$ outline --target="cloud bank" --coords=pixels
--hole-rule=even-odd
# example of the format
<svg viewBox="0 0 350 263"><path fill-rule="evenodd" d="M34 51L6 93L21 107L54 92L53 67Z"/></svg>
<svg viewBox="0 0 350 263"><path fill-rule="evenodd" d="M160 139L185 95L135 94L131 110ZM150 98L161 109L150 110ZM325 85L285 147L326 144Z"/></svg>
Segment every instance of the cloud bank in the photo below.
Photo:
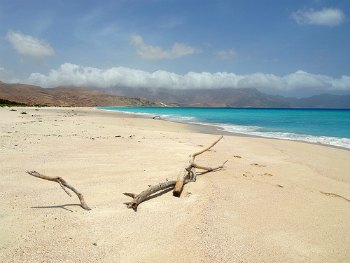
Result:
<svg viewBox="0 0 350 263"><path fill-rule="evenodd" d="M344 22L346 17L342 10L333 8L324 8L321 10L315 10L311 9L306 11L307 10L299 10L293 13L292 17L298 24L303 25L312 25L327 26L332 27L340 25Z"/></svg>
<svg viewBox="0 0 350 263"><path fill-rule="evenodd" d="M115 67L107 69L101 69L90 67L85 67L68 63L62 64L58 69L53 69L46 75L38 73L32 73L26 82L32 84L47 87L66 86L64 85L85 87L104 88L118 87L135 88L158 88L181 89L189 89L230 88L256 88L264 92L272 92L281 93L300 89L319 90L326 92L330 92L334 90L350 92L350 76L343 76L340 78L334 78L324 75L311 74L303 71L299 71L283 76L278 76L271 74L258 73L243 75L239 75L234 73L222 72L213 73L203 72L200 73L192 72L182 75L165 71L148 72L124 67Z"/></svg>
<svg viewBox="0 0 350 263"><path fill-rule="evenodd" d="M135 35L130 38L130 42L136 49L137 53L141 58L146 59L154 60L165 59L174 59L194 54L199 52L200 51L188 45L181 43L174 43L171 49L167 50L162 48L158 46L149 45L145 43L142 37L138 35Z"/></svg>
<svg viewBox="0 0 350 263"><path fill-rule="evenodd" d="M40 61L45 59L54 55L54 49L46 42L42 40L33 37L29 35L25 35L19 32L9 31L7 34L7 38L9 42L10 42L12 46L20 55L34 59Z"/></svg>

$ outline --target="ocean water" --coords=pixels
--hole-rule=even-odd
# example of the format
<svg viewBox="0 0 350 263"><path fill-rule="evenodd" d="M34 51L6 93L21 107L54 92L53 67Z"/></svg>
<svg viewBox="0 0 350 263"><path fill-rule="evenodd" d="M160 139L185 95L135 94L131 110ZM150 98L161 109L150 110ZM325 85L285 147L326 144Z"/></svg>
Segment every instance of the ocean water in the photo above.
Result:
<svg viewBox="0 0 350 263"><path fill-rule="evenodd" d="M167 120L179 122L200 124L205 125L215 126L228 132L273 138L304 141L342 147L350 149L350 110L322 109L261 109L213 108L166 107L106 107L101 109L106 110L119 111L129 113L152 116L158 115Z"/></svg>

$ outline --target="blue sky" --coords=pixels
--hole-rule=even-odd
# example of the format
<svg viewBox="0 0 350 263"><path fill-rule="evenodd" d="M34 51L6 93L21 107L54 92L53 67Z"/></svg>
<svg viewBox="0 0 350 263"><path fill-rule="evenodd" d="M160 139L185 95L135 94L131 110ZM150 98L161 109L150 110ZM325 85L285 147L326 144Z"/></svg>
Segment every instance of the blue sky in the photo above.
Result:
<svg viewBox="0 0 350 263"><path fill-rule="evenodd" d="M323 92L337 92L350 93L350 1L346 0L289 0L202 1L198 0L117 0L111 1L67 0L0 0L0 79L9 82L25 82L49 87L59 85L73 85L107 87L117 85L171 87L179 88L254 87L266 92L287 95Z"/></svg>

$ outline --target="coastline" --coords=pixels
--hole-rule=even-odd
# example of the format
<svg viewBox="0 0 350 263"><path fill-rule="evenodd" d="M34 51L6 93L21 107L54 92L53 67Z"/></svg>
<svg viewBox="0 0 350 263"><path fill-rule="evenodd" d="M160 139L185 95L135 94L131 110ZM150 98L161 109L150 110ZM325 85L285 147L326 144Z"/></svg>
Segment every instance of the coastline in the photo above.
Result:
<svg viewBox="0 0 350 263"><path fill-rule="evenodd" d="M204 133L208 134L212 134L230 136L248 137L259 138L271 139L278 140L284 140L304 143L316 145L320 145L333 148L345 150L350 151L350 148L328 144L317 142L312 142L304 140L289 139L283 138L278 138L259 135L255 135L235 132L227 131L223 128L209 123L206 124L202 123L192 123L166 119L161 119L159 120L190 125L194 132ZM129 112L110 110L99 108L94 109L109 112L115 112L123 114L133 116L136 118L141 118L152 119L151 114L141 114Z"/></svg>
<svg viewBox="0 0 350 263"><path fill-rule="evenodd" d="M218 136L211 128L139 117L89 108L13 108L18 110L11 112L9 108L0 108L0 177L0 262L162 262L169 257L174 262L347 262L350 258L350 227L348 223L350 199L350 151L316 144L292 141L229 134L212 150L199 158L200 165L214 166L228 159L225 170L200 176L196 182L186 185L182 196L176 199L170 192L142 203L136 213L126 208L123 203L130 200L121 193L126 192L140 193L148 185L176 178L188 161L188 155L211 144ZM79 206L76 196L68 197L57 184L27 176L25 170L34 170L50 176L61 176L81 191L92 210L87 212Z"/></svg>

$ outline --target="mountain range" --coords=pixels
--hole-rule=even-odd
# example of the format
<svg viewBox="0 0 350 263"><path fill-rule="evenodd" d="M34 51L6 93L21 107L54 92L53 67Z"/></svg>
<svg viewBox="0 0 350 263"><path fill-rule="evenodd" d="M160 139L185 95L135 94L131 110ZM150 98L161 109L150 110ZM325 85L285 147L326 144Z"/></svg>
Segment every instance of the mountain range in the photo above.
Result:
<svg viewBox="0 0 350 263"><path fill-rule="evenodd" d="M105 91L112 94L130 97L139 97L150 101L169 105L190 106L224 107L261 108L337 108L341 109L343 108L350 109L350 95L338 95L324 94L303 98L298 98L286 97L275 95L271 95L263 93L254 88L246 88L242 89L232 88L193 89L163 89L141 88L122 88L121 87L106 89Z"/></svg>
<svg viewBox="0 0 350 263"><path fill-rule="evenodd" d="M141 88L126 88L118 87L106 89L75 87L69 87L43 88L38 86L23 84L7 84L0 81L0 99L30 105L63 106L87 106L91 107L98 106L201 106L211 107L274 108L329 108L350 109L350 95L338 95L324 94L303 98L294 98L265 94L253 88L237 89L224 88L216 89L163 89Z"/></svg>
<svg viewBox="0 0 350 263"><path fill-rule="evenodd" d="M156 106L156 104L143 99L112 95L100 90L76 87L43 88L38 86L23 84L9 84L0 82L0 99L23 104L28 105L55 106L67 106L84 107L107 106Z"/></svg>

